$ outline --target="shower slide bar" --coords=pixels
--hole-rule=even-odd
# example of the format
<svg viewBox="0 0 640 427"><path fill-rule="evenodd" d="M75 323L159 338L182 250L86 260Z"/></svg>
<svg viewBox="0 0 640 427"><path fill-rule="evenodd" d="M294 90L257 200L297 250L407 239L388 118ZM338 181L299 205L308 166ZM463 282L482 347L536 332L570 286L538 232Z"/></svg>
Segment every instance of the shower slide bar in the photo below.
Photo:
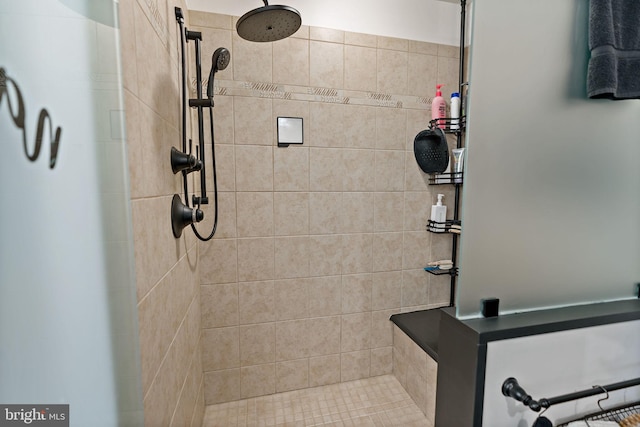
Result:
<svg viewBox="0 0 640 427"><path fill-rule="evenodd" d="M591 388L550 398L544 398L535 400L520 386L515 378L511 377L506 379L503 383L502 388L502 395L509 397L521 402L532 410L538 413L541 409L545 409L557 404L577 400L579 399L630 387L640 386L640 378L633 379L602 386L596 385Z"/></svg>

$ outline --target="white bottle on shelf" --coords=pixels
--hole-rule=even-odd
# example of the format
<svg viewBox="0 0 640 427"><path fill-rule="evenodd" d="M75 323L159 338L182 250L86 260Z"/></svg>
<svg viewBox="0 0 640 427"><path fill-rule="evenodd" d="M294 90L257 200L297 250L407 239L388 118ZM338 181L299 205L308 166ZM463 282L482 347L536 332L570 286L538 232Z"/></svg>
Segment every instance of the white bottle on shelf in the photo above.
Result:
<svg viewBox="0 0 640 427"><path fill-rule="evenodd" d="M451 95L450 107L451 125L451 130L459 130L460 128L459 122L461 102L460 98L460 94L457 92L453 92Z"/></svg>
<svg viewBox="0 0 640 427"><path fill-rule="evenodd" d="M432 205L431 211L431 215L430 220L440 224L433 224L430 231L437 232L445 232L445 228L446 214L447 206L443 205L442 200L444 196L442 193L437 195L438 200L436 205Z"/></svg>

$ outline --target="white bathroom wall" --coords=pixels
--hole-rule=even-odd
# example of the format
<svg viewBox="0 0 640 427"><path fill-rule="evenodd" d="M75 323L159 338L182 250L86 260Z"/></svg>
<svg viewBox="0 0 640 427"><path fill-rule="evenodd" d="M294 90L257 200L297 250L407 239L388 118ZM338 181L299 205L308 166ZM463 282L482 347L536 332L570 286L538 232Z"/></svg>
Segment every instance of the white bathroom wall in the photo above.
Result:
<svg viewBox="0 0 640 427"><path fill-rule="evenodd" d="M513 376L533 399L549 398L586 389L596 385L606 385L638 377L640 373L638 362L640 358L640 337L637 332L640 325L640 320L613 324L492 342L488 344L484 397L483 426L498 427L531 426L538 415L522 404L501 394L501 386L505 379ZM544 415L556 425L573 419L580 415L598 412L597 400L606 396L604 394L552 406ZM640 388L636 387L611 392L608 400L602 403L603 408L610 408L640 399Z"/></svg>
<svg viewBox="0 0 640 427"><path fill-rule="evenodd" d="M380 0L333 0L317 1L295 0L282 0L270 4L284 4L296 8L302 15L303 25L328 28L376 35L451 45L459 45L459 26L460 6L458 2L434 0L402 0L398 1ZM237 16L241 16L252 9L265 5L259 0L187 0L188 9Z"/></svg>

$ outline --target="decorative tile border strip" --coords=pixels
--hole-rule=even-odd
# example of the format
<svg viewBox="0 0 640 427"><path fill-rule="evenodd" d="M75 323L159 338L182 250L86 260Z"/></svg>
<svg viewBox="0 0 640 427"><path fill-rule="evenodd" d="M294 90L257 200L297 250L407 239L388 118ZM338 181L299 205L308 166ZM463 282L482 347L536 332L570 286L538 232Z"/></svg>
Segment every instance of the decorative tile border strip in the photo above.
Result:
<svg viewBox="0 0 640 427"><path fill-rule="evenodd" d="M432 98L406 95L399 95L361 91L342 90L330 88L285 85L268 83L234 81L230 80L215 80L214 95L240 96L315 102L366 106L402 109L430 110ZM196 80L192 78L190 82L191 93L195 93ZM203 79L202 86L206 87L207 81Z"/></svg>

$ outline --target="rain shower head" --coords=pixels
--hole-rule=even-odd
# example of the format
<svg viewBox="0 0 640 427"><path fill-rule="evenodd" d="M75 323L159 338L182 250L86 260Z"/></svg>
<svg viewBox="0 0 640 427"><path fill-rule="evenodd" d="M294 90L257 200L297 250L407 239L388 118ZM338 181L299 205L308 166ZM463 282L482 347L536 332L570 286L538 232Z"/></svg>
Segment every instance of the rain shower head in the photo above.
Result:
<svg viewBox="0 0 640 427"><path fill-rule="evenodd" d="M224 70L229 65L231 57L230 52L225 47L221 47L216 49L212 57L212 65L208 81L207 88L207 97L211 100L213 97L213 92L214 76L217 71Z"/></svg>
<svg viewBox="0 0 640 427"><path fill-rule="evenodd" d="M280 40L288 37L292 35L300 28L302 21L300 13L295 9L291 7L282 5L269 5L267 0L263 0L265 5L259 8L250 11L241 17L238 21L236 27L238 35L246 40L256 42L270 42Z"/></svg>

